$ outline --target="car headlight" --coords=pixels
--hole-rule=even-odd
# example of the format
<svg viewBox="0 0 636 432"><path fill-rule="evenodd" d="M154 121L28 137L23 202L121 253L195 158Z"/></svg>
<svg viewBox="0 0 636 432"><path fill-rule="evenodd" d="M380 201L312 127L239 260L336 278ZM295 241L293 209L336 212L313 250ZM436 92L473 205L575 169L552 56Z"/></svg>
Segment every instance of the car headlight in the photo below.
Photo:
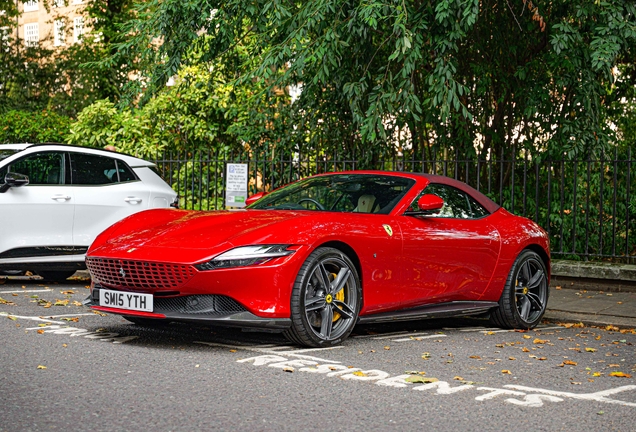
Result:
<svg viewBox="0 0 636 432"><path fill-rule="evenodd" d="M277 244L275 245L259 245L238 247L230 250L219 255L207 262L195 265L194 267L201 271L227 268L248 266L262 264L272 259L287 256L292 254L296 251L288 249L289 245L283 245Z"/></svg>

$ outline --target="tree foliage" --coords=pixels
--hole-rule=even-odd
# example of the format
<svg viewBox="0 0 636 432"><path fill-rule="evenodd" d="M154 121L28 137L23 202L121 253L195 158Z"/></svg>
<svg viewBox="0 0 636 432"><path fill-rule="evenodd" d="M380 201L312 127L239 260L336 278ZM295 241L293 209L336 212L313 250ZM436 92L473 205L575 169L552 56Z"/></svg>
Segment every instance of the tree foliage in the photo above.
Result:
<svg viewBox="0 0 636 432"><path fill-rule="evenodd" d="M184 0L153 0L139 4L136 19L127 24L131 38L119 46L119 55L137 55L147 81L136 81L147 99L184 65L233 62L228 52L249 37L251 64L244 64L238 82L261 82L269 90L302 84L302 95L287 114L303 119L308 126L321 123L321 129L361 150L370 143L379 148L388 141L419 158L440 148L450 148L465 156L493 156L510 147L577 155L600 151L615 140L611 108L633 93L635 74L636 5L630 0L589 1L585 0L532 1L528 0L310 0L306 1L266 0ZM313 138L306 136L296 142L302 147ZM189 55L195 49L200 55Z"/></svg>

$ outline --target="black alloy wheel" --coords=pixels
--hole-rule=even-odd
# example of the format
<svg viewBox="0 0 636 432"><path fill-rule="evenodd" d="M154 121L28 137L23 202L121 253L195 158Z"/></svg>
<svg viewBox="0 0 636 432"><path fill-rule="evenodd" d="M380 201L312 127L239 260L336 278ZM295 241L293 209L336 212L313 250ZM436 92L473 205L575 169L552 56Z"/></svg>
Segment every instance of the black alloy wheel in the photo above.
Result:
<svg viewBox="0 0 636 432"><path fill-rule="evenodd" d="M490 318L492 323L503 328L532 329L539 323L545 312L549 296L548 277L546 267L541 257L536 253L530 250L524 250L517 258L512 267L499 302L499 307L492 312Z"/></svg>
<svg viewBox="0 0 636 432"><path fill-rule="evenodd" d="M338 249L323 247L315 250L307 259L300 269L293 288L291 300L291 311L292 327L284 333L289 340L300 345L314 347L332 346L340 343L349 335L356 323L361 305L361 290L359 277L356 269L349 257Z"/></svg>

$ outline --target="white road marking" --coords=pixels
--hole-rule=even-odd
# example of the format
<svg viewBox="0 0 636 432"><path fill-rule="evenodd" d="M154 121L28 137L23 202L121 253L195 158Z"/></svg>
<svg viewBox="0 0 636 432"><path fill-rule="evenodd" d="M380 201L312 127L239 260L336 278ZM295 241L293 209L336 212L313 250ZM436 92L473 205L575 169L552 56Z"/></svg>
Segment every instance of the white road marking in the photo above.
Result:
<svg viewBox="0 0 636 432"><path fill-rule="evenodd" d="M487 392L474 398L478 401L496 400L499 396L509 396L503 402L526 407L541 407L547 402L555 403L562 402L566 399L574 399L614 404L632 407L636 407L636 403L621 401L607 397L622 392L636 390L636 385L630 385L588 394L579 394L513 385L505 385L506 388L482 387L466 384L453 387L447 381L438 381L415 386L406 380L413 375L400 375L391 377L389 373L374 369L364 370L339 364L319 364L312 360L291 360L280 355L280 351L273 353L237 360L238 363L251 363L255 366L268 366L287 370L297 368L301 372L316 373L347 380L374 382L378 385L404 389L409 387L413 390L424 391L433 390L440 395L453 395L461 392L462 394L469 390ZM214 346L221 346L258 351L263 349L229 346L221 344L198 342ZM287 357L294 357L294 354L286 354Z"/></svg>
<svg viewBox="0 0 636 432"><path fill-rule="evenodd" d="M591 400L599 402L603 402L628 406L636 407L636 403L622 401L608 398L607 396L631 390L636 390L636 385L629 385L593 393L581 394L559 391L547 390L516 385L506 385L503 387L511 388L528 392L536 392L554 396L559 396L582 400Z"/></svg>
<svg viewBox="0 0 636 432"><path fill-rule="evenodd" d="M10 314L6 314L6 316L9 316L14 317L20 319L24 319L36 321L59 324L66 324L65 322L61 322L50 319L48 319L40 317L26 316L22 316Z"/></svg>
<svg viewBox="0 0 636 432"><path fill-rule="evenodd" d="M8 291L0 290L0 294L9 293L23 293L42 292L50 292L54 290L52 289L45 289L29 290L23 289L25 290L14 290Z"/></svg>
<svg viewBox="0 0 636 432"><path fill-rule="evenodd" d="M376 334L358 335L351 337L356 339L361 338L359 339L370 338L385 337L385 336L389 337L399 335L408 334L408 332L406 331L398 331L400 332L384 333L382 335Z"/></svg>
<svg viewBox="0 0 636 432"><path fill-rule="evenodd" d="M85 329L67 326L51 325L51 326L26 328L26 330L35 330L42 331L42 333L51 333L59 335L66 335L72 337L83 337L89 339L97 339L106 342L112 342L116 344L121 344L138 338L138 336L121 336L117 333L107 332L95 332Z"/></svg>
<svg viewBox="0 0 636 432"><path fill-rule="evenodd" d="M380 336L370 338L373 340L381 340L390 339L401 336L411 336L415 337L416 336L422 336L431 334L429 333L415 333L401 332L399 333L393 334Z"/></svg>
<svg viewBox="0 0 636 432"><path fill-rule="evenodd" d="M55 318L68 317L87 316L93 316L97 314L91 313L81 313L79 314L73 314L53 315L49 315L41 316L42 318L46 317L47 318Z"/></svg>
<svg viewBox="0 0 636 432"><path fill-rule="evenodd" d="M210 342L200 341L194 341L193 343L211 346L216 347L228 348L233 349L238 349L255 352L278 355L282 353L275 349L272 349L255 346L241 346ZM295 353L298 352L307 352L303 349L295 351L288 351L284 352L285 355L298 358L317 361L322 362L337 363L341 363L341 362L300 354ZM330 348L318 348L311 351L327 350ZM286 348L292 348L287 346Z"/></svg>
<svg viewBox="0 0 636 432"><path fill-rule="evenodd" d="M392 339L393 342L401 342L418 341L424 339L430 339L447 337L447 335L443 334L435 334L437 335L421 336L415 336L415 335L408 338L398 339Z"/></svg>

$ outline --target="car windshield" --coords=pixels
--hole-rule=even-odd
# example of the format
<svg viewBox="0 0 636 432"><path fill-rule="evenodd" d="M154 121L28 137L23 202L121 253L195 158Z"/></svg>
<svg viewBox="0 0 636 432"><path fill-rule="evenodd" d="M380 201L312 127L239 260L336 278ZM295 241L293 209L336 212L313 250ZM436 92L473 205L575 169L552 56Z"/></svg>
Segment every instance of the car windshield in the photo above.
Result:
<svg viewBox="0 0 636 432"><path fill-rule="evenodd" d="M12 149L0 149L0 160L2 160L17 153L22 150Z"/></svg>
<svg viewBox="0 0 636 432"><path fill-rule="evenodd" d="M371 174L334 174L332 175L311 177L289 185L277 190L262 198L247 208L253 209L308 210L388 214L416 181L410 179L396 176Z"/></svg>

